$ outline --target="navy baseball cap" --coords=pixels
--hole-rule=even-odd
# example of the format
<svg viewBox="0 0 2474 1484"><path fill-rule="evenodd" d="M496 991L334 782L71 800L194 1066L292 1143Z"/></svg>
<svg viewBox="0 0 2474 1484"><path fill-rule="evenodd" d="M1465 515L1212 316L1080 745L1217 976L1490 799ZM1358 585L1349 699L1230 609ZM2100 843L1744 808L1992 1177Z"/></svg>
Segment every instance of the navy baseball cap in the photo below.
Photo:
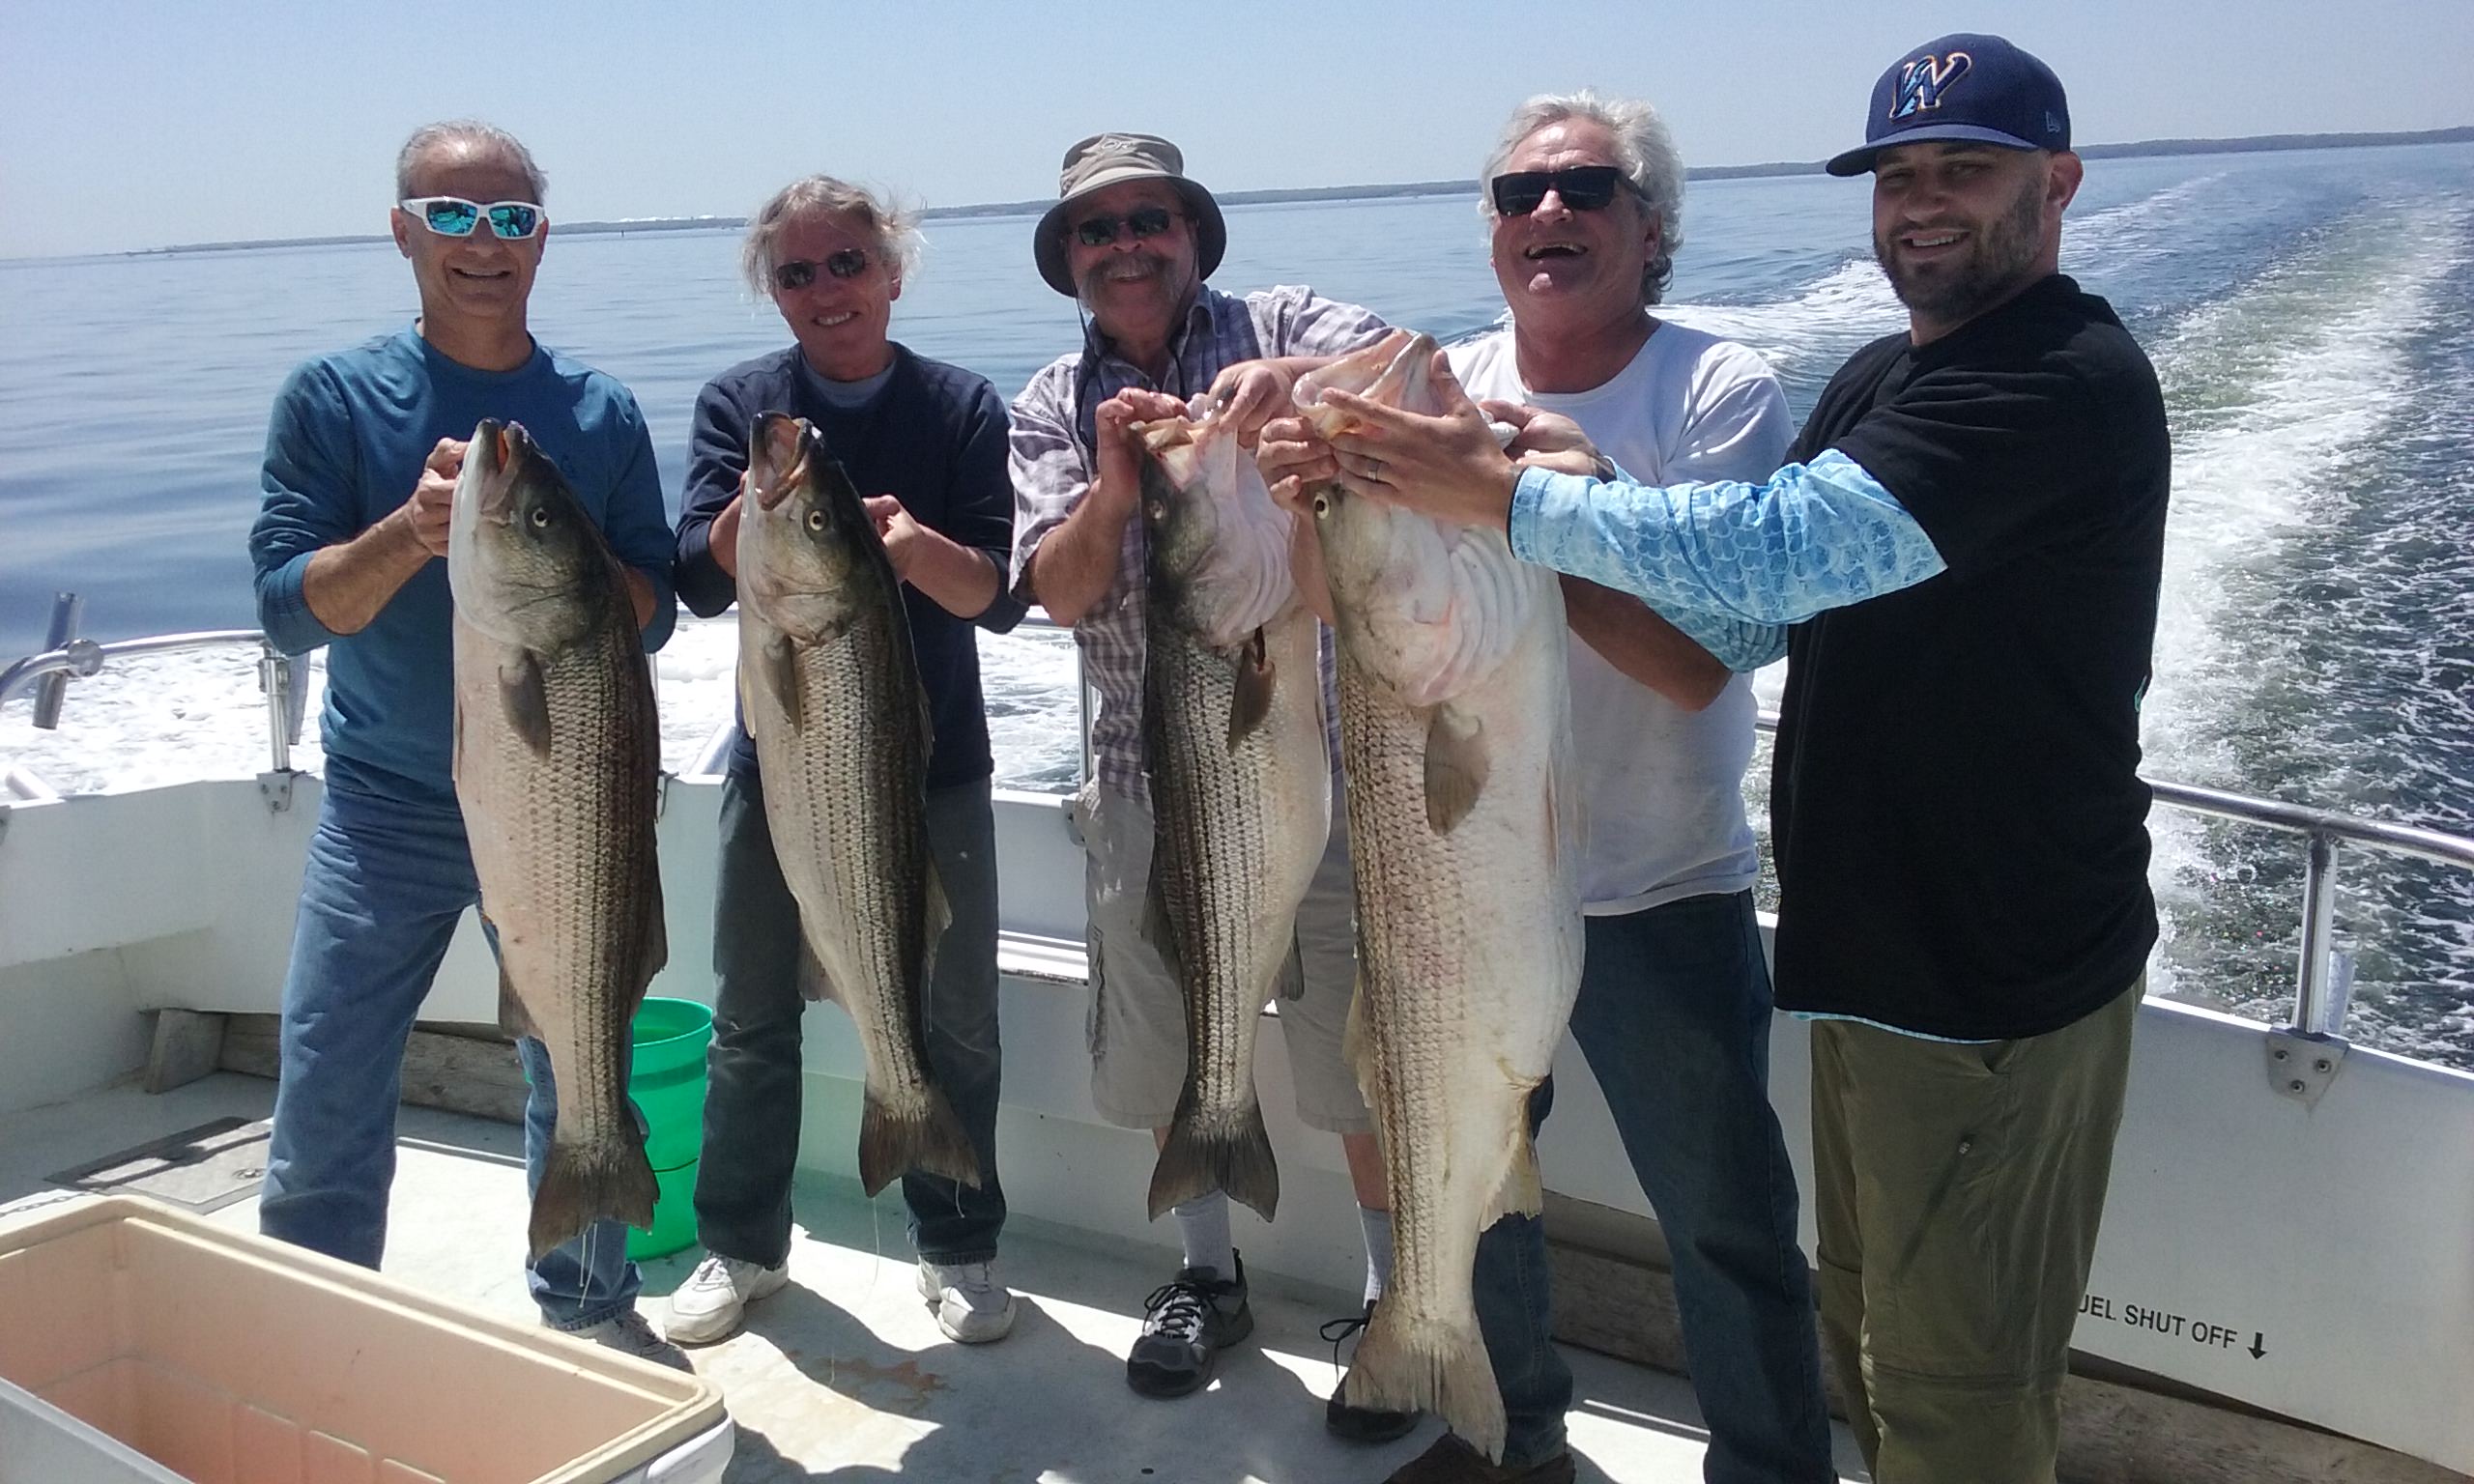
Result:
<svg viewBox="0 0 2474 1484"><path fill-rule="evenodd" d="M1881 151L1911 142L1960 139L2024 150L2065 151L2071 146L2068 111L2062 84L2048 65L1998 36L1953 33L1917 47L1888 69L1875 85L1863 147L1835 156L1825 166L1830 175L1845 177L1869 172Z"/></svg>

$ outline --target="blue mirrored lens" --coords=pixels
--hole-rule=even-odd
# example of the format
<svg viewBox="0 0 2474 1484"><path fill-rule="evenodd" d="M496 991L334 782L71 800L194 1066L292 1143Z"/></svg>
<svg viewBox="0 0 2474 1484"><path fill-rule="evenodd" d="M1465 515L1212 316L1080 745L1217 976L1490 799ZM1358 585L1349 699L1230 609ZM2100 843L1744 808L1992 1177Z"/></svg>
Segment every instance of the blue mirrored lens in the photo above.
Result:
<svg viewBox="0 0 2474 1484"><path fill-rule="evenodd" d="M477 223L477 209L470 203L441 200L427 203L424 209L426 224L431 231L449 236L462 236L470 234Z"/></svg>
<svg viewBox="0 0 2474 1484"><path fill-rule="evenodd" d="M540 214L534 207L520 204L503 203L490 208L489 214L493 230L500 238L518 239L530 237L536 229Z"/></svg>

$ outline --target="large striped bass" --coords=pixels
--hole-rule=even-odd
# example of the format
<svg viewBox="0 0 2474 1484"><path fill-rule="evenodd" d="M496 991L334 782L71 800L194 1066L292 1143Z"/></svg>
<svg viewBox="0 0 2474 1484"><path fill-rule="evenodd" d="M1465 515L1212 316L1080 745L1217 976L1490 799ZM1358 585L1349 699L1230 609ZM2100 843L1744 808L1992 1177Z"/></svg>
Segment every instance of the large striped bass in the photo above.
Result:
<svg viewBox="0 0 2474 1484"><path fill-rule="evenodd" d="M1347 1043L1381 1139L1395 1243L1394 1270L1343 1384L1348 1404L1388 1411L1431 1410L1492 1460L1502 1457L1505 1413L1478 1327L1472 1286L1477 1239L1504 1213L1538 1213L1542 1196L1525 1110L1530 1093L1547 1074L1578 989L1583 945L1578 870L1583 846L1568 708L1566 616L1556 575L1514 558L1502 532L1457 527L1349 494L1335 484L1309 493L1338 627L1343 758L1359 927L1360 981ZM1416 412L1442 410L1431 385L1432 340L1398 334L1300 379L1294 393L1305 415L1327 437L1344 424L1315 397L1329 385Z"/></svg>
<svg viewBox="0 0 2474 1484"><path fill-rule="evenodd" d="M976 1185L981 1177L975 1153L948 1099L932 1079L922 1014L934 956L950 914L935 875L926 831L926 781L931 743L930 718L898 579L858 492L815 429L802 419L766 412L753 429L736 552L740 704L758 755L767 821L783 876L796 901L805 947L823 985L853 1020L866 1067L857 1166L868 1195L913 1168Z"/></svg>
<svg viewBox="0 0 2474 1484"><path fill-rule="evenodd" d="M519 424L481 421L466 452L450 522L448 566L453 601L455 708L454 776L486 920L496 928L503 1023L545 1043L558 1094L552 1149L533 1198L528 1236L533 1260L605 1216L649 1227L657 1190L626 1088L632 1016L668 954L654 836L659 739L650 671L620 563L561 476Z"/></svg>
<svg viewBox="0 0 2474 1484"><path fill-rule="evenodd" d="M1208 418L1168 418L1137 426L1146 448L1141 490L1147 589L1142 730L1155 823L1148 934L1178 980L1186 1001L1187 1079L1148 1191L1151 1216L1218 1188L1271 1219L1278 1204L1278 1172L1257 1099L1251 1066L1258 1025L1292 951L1295 915L1330 838L1330 772L1319 665L1319 621L1297 596L1287 558L1293 519L1275 504L1231 426Z"/></svg>

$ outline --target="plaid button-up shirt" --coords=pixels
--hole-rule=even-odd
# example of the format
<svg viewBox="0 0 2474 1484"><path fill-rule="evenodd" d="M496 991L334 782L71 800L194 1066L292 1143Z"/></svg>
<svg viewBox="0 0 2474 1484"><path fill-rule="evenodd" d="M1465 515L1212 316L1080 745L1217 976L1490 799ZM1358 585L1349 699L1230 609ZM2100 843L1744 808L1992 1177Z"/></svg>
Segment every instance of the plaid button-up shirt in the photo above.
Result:
<svg viewBox="0 0 2474 1484"><path fill-rule="evenodd" d="M1223 368L1251 359L1342 354L1379 338L1389 327L1363 308L1319 298L1304 287L1282 286L1238 298L1203 286L1181 332L1170 341L1170 374L1159 384L1113 352L1092 328L1080 353L1061 357L1034 376L1014 403L1010 436L1010 465L1016 502L1012 570L1013 592L1031 601L1028 572L1040 543L1070 515L1097 476L1095 414L1100 403L1130 385L1188 398L1206 390ZM1127 521L1115 578L1102 599L1074 628L1086 678L1096 695L1090 737L1099 783L1109 790L1142 798L1146 793L1140 733L1145 612L1143 522ZM1328 742L1337 756L1337 708L1327 704ZM1330 692L1331 648L1328 632L1322 644L1327 703Z"/></svg>

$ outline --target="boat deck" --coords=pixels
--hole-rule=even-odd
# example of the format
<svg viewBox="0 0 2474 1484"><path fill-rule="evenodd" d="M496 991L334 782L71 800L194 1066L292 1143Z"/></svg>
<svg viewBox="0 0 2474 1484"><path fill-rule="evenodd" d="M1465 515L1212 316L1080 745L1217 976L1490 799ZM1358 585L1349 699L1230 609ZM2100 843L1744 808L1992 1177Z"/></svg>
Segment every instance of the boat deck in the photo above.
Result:
<svg viewBox="0 0 2474 1484"><path fill-rule="evenodd" d="M1099 1249L1086 1235L1020 1217L1009 1224L998 1272L1022 1297L1019 1325L1007 1341L982 1348L947 1343L915 1294L902 1205L893 1193L869 1203L851 1183L803 1174L797 1189L791 1286L753 1309L747 1329L722 1344L690 1352L697 1368L721 1385L737 1429L734 1484L814 1479L1064 1484L1373 1484L1433 1441L1434 1422L1383 1448L1352 1447L1322 1429L1322 1403L1338 1378L1317 1325L1355 1306L1346 1296L1258 1276L1252 1296L1255 1338L1226 1355L1207 1390L1171 1403L1142 1399L1124 1385L1122 1356L1140 1327L1142 1298L1174 1264L1165 1248ZM506 1125L410 1107L402 1110L387 1273L431 1293L514 1318L532 1317L519 1261L526 1208L518 1129ZM0 1205L46 1189L46 1176L221 1117L262 1118L273 1108L273 1082L221 1072L157 1098L129 1084L0 1118ZM1683 1484L1700 1479L1704 1436L1690 1387L1680 1378L1568 1349L1579 1387L1568 1428L1583 1482ZM646 1310L653 1315L698 1256L695 1249L646 1265ZM254 1231L254 1196L221 1207L209 1219ZM1843 1477L1865 1476L1843 1427L1836 1438Z"/></svg>

